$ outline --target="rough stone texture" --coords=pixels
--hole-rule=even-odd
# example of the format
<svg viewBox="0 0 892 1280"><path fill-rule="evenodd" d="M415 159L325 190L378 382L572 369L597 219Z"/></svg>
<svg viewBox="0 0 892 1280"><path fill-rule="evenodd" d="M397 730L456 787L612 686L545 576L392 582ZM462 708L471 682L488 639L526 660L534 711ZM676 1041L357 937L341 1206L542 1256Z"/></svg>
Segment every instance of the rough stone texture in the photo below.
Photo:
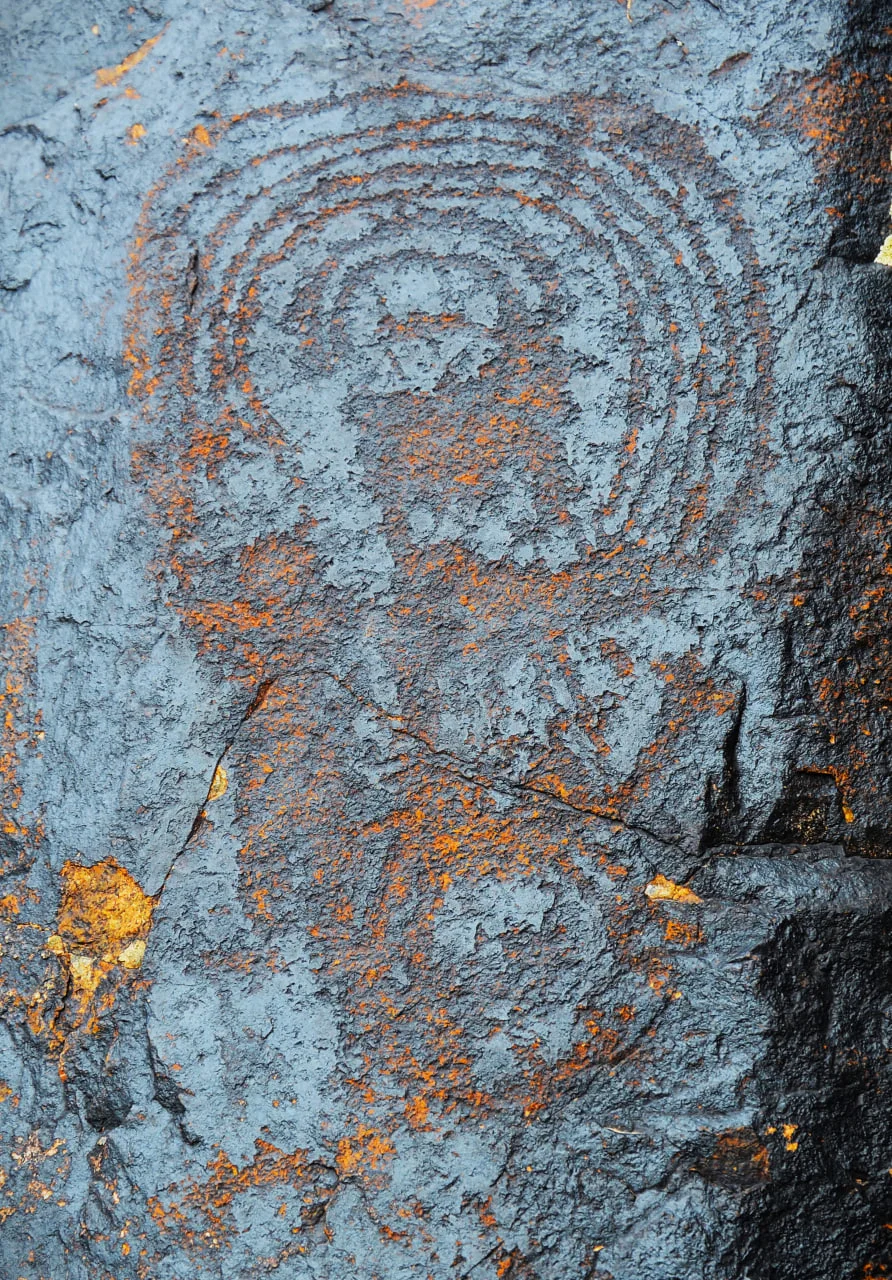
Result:
<svg viewBox="0 0 892 1280"><path fill-rule="evenodd" d="M357 0L44 4L5 7L2 98L3 640L0 873L0 1275L15 1280L303 1280L878 1280L892 1269L889 708L889 269L872 262L889 229L889 6L801 0Z"/></svg>

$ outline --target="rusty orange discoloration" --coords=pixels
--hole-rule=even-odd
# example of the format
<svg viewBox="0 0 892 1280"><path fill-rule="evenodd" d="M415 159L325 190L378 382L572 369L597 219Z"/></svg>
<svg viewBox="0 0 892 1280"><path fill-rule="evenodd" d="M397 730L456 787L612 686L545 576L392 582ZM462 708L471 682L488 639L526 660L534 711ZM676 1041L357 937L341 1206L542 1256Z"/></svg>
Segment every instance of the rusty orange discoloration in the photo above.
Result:
<svg viewBox="0 0 892 1280"><path fill-rule="evenodd" d="M165 1197L151 1196L148 1200L149 1214L164 1234L173 1238L194 1258L230 1247L239 1230L237 1198L250 1191L267 1190L271 1196L296 1195L300 1209L289 1234L289 1243L275 1255L277 1267L292 1257L299 1258L314 1239L323 1244L333 1237L325 1219L325 1211L347 1183L369 1178L376 1182L394 1154L394 1144L381 1132L360 1123L354 1132L334 1142L334 1165L312 1157L306 1148L288 1152L263 1139L255 1139L255 1158L241 1167L222 1151L207 1165L208 1175L203 1181L190 1181L168 1187ZM392 1238L404 1238L407 1232L381 1222L380 1229ZM397 1210L402 1218L422 1215L420 1205ZM280 1204L279 1214L288 1211Z"/></svg>

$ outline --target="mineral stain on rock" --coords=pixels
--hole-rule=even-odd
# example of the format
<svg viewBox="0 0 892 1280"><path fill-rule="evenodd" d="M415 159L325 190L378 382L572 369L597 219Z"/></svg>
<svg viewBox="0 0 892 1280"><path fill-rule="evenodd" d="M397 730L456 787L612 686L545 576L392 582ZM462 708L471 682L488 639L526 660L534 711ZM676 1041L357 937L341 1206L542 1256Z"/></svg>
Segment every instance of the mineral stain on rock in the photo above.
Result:
<svg viewBox="0 0 892 1280"><path fill-rule="evenodd" d="M62 888L56 932L47 939L46 947L66 965L70 976L72 995L78 1006L81 1019L85 1016L101 984L119 969L138 970L144 958L154 901L144 894L130 874L112 859L103 863L87 866L66 862L61 870ZM110 993L104 993L105 1002L112 998Z"/></svg>
<svg viewBox="0 0 892 1280"><path fill-rule="evenodd" d="M79 6L10 18L9 104L0 143L7 204L0 248L0 360L6 389L0 783L0 1273L29 1280L257 1280L267 1274L321 1280L876 1280L890 1271L890 956L888 376L889 15L871 3L629 4L257 0L204 13L175 0L123 12L103 1L84 19Z"/></svg>

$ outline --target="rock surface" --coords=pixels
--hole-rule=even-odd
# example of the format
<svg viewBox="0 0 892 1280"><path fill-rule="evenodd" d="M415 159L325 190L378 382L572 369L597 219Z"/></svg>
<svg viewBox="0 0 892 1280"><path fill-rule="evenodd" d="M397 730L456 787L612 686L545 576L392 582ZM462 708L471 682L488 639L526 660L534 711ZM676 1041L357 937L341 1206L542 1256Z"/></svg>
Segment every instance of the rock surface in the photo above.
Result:
<svg viewBox="0 0 892 1280"><path fill-rule="evenodd" d="M889 268L873 262L889 230L889 5L795 0L341 0L63 4L6 7L0 117L3 600L0 771L0 1274L13 1280L347 1280L878 1280L892 1269L890 658Z"/></svg>

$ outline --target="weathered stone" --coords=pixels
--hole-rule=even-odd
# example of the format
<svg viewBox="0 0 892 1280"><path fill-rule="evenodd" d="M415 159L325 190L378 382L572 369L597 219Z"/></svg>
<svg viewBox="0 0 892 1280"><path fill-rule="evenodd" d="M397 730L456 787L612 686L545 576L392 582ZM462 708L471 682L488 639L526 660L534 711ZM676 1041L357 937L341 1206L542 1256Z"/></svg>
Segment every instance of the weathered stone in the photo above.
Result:
<svg viewBox="0 0 892 1280"><path fill-rule="evenodd" d="M253 1277L462 1280L879 1280L890 1269L890 917L889 336L889 10L876 4L509 0L472 7L461 0L261 0L200 10L175 0L131 10L100 0L95 7L45 5L5 18L0 265L5 464L0 783L0 1274L26 1280L249 1280Z"/></svg>

